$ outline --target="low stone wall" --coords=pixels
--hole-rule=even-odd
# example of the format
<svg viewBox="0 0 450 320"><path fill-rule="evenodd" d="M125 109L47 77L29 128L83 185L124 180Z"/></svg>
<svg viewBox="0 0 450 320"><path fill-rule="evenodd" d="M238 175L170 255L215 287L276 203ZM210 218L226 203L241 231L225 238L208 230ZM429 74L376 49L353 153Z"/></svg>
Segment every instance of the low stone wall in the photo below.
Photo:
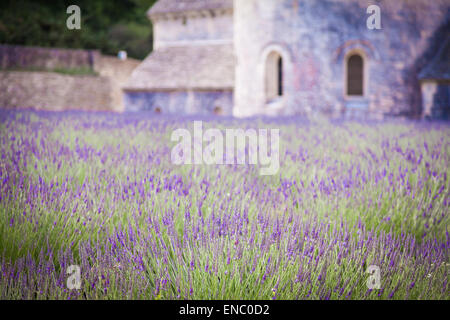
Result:
<svg viewBox="0 0 450 320"><path fill-rule="evenodd" d="M120 112L124 111L122 87L134 69L139 65L140 61L132 59L122 60L115 57L101 55L98 51L42 48L0 45L0 70L0 87L0 108L30 108L38 110L77 110L110 111ZM98 75L67 75L58 73L41 71L26 71L27 69L52 70L56 68L71 69L77 69L86 67L91 69ZM7 69L22 69L25 71L12 71Z"/></svg>
<svg viewBox="0 0 450 320"><path fill-rule="evenodd" d="M0 73L0 108L20 108L55 111L70 110L115 111L112 106L111 91L112 86L110 81L107 77L83 75L81 76L66 75L49 72L11 72L5 71Z"/></svg>
<svg viewBox="0 0 450 320"><path fill-rule="evenodd" d="M27 69L32 68L48 70L59 68L69 69L88 68L93 69L96 59L100 56L100 52L96 50L68 49L32 47L13 45L0 45L0 69Z"/></svg>

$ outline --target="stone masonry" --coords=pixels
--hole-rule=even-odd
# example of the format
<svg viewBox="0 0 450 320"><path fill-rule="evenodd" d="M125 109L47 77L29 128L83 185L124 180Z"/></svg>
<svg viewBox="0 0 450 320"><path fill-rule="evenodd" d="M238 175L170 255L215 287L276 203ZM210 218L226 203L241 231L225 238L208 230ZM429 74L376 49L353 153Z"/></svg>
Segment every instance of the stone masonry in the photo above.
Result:
<svg viewBox="0 0 450 320"><path fill-rule="evenodd" d="M153 110L170 113L208 113L224 109L223 113L241 117L257 115L310 115L318 113L334 116L350 116L382 118L388 116L421 117L424 113L424 102L428 108L449 109L449 72L440 72L446 76L439 80L437 87L421 84L426 96L422 97L420 74L434 58L450 35L450 2L446 0L381 0L375 1L357 0L184 0L160 0L150 9L148 14L154 25L155 50L134 72L124 88L126 110ZM356 55L362 60L361 73L362 95L352 95L347 89L347 77L351 77L349 58ZM381 29L368 29L366 23L368 16L367 9L373 3L381 8ZM281 83L278 89L279 95L274 100L273 93L268 94L267 87L274 88L277 80ZM231 105L211 99L211 91L217 97ZM423 83L436 82L432 73ZM222 54L224 46L231 48L232 53ZM274 72L274 63L279 63L279 73ZM449 114L445 111L428 113L438 115ZM448 64L443 63L438 68L448 69ZM187 61L177 56L187 54ZM220 80L219 74L223 75L224 81ZM439 99L432 98L439 93Z"/></svg>
<svg viewBox="0 0 450 320"><path fill-rule="evenodd" d="M1 45L0 50L0 108L18 108L55 111L69 110L108 111L120 112L124 111L122 87L138 64L138 60L130 59L122 61L115 57L101 55L98 51L27 47ZM96 74L90 75L71 75L52 72L55 68L70 69L91 68ZM35 69L40 71L29 71Z"/></svg>

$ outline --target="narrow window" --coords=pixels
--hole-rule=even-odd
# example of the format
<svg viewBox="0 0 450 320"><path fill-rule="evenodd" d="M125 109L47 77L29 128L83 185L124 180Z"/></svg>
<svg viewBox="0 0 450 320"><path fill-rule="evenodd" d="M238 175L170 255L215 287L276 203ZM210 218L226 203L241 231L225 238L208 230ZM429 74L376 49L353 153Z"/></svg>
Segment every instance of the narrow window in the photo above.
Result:
<svg viewBox="0 0 450 320"><path fill-rule="evenodd" d="M222 115L223 113L223 111L221 107L220 106L216 106L213 111L215 115Z"/></svg>
<svg viewBox="0 0 450 320"><path fill-rule="evenodd" d="M282 96L283 94L283 88L282 84L283 82L282 63L282 59L281 55L278 59L278 96Z"/></svg>
<svg viewBox="0 0 450 320"><path fill-rule="evenodd" d="M364 74L363 76L364 65L363 58L357 54L353 54L348 58L347 63L347 95L352 96L363 96L363 80Z"/></svg>
<svg viewBox="0 0 450 320"><path fill-rule="evenodd" d="M266 93L266 97L268 101L272 100L283 95L283 61L281 55L276 52L271 52L267 58L266 64L265 79L266 89L265 87Z"/></svg>

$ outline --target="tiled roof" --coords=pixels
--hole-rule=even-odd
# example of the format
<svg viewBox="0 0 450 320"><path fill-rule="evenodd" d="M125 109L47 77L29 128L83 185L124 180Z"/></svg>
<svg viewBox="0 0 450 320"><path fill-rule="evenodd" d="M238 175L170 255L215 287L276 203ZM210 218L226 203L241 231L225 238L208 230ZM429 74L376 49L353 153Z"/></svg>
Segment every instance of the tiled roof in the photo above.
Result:
<svg viewBox="0 0 450 320"><path fill-rule="evenodd" d="M447 80L450 80L450 37L448 37L441 47L436 55L422 70L419 74L419 79Z"/></svg>
<svg viewBox="0 0 450 320"><path fill-rule="evenodd" d="M151 53L134 71L124 88L126 90L148 91L169 90L202 89L232 89L234 86L234 71L235 65L233 45L191 45L189 46L167 47L158 49Z"/></svg>
<svg viewBox="0 0 450 320"><path fill-rule="evenodd" d="M152 6L148 12L148 16L152 16L160 14L174 13L178 13L188 11L209 10L226 9L233 8L233 0L159 0Z"/></svg>

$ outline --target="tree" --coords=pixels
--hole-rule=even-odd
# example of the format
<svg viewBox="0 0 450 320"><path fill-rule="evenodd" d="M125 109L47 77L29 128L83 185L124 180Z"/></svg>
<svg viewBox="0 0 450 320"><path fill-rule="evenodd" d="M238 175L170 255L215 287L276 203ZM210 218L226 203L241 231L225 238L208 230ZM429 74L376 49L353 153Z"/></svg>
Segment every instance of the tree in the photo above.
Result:
<svg viewBox="0 0 450 320"><path fill-rule="evenodd" d="M47 47L98 49L107 54L116 55L119 50L126 50L129 56L140 59L144 58L152 49L152 28L151 23L146 16L146 12L157 0L60 0L56 1L34 0L1 0L0 5L0 43ZM78 5L81 9L81 30L69 30L66 25L67 16L66 9L73 4Z"/></svg>

